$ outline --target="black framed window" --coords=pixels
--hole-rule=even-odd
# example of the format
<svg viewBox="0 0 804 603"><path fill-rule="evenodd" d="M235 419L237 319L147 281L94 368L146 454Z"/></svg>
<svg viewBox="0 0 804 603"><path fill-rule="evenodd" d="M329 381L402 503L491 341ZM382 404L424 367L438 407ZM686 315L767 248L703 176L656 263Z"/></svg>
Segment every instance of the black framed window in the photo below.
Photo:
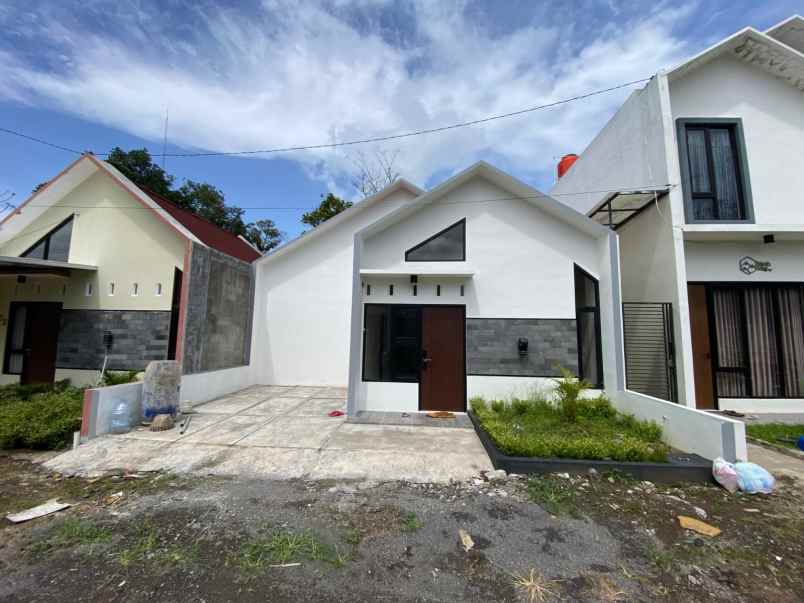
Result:
<svg viewBox="0 0 804 603"><path fill-rule="evenodd" d="M711 121L687 119L678 121L678 135L687 221L723 221L732 222L751 221L752 215L747 166L740 120L717 120Z"/></svg>
<svg viewBox="0 0 804 603"><path fill-rule="evenodd" d="M363 381L418 382L420 371L421 312L419 307L413 306L374 304L366 304L364 310L363 363Z"/></svg>
<svg viewBox="0 0 804 603"><path fill-rule="evenodd" d="M406 251L405 256L405 261L413 262L420 261L465 261L466 241L465 218L437 233L421 243Z"/></svg>
<svg viewBox="0 0 804 603"><path fill-rule="evenodd" d="M69 253L73 222L73 216L70 216L24 252L20 255L22 257L67 262L69 257Z"/></svg>
<svg viewBox="0 0 804 603"><path fill-rule="evenodd" d="M603 388L602 352L600 330L599 285L597 280L576 265L574 271L576 318L578 345L578 357L579 377L587 381L597 388Z"/></svg>

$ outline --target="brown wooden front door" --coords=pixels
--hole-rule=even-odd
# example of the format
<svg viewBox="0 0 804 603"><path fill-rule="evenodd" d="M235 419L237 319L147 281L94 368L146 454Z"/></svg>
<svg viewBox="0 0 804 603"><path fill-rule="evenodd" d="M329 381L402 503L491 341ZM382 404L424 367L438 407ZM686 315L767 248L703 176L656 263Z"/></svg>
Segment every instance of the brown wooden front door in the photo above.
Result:
<svg viewBox="0 0 804 603"><path fill-rule="evenodd" d="M54 382L58 335L60 326L61 303L32 302L30 303L12 303L10 311L11 321L6 343L6 372L20 374L20 381L23 384Z"/></svg>
<svg viewBox="0 0 804 603"><path fill-rule="evenodd" d="M696 408L701 409L716 409L716 401L713 380L711 348L710 327L705 284L689 284L688 289L690 323L692 342L693 366L695 386Z"/></svg>
<svg viewBox="0 0 804 603"><path fill-rule="evenodd" d="M420 379L420 409L427 411L437 410L461 412L466 410L465 346L465 306L424 306L422 310L422 367Z"/></svg>

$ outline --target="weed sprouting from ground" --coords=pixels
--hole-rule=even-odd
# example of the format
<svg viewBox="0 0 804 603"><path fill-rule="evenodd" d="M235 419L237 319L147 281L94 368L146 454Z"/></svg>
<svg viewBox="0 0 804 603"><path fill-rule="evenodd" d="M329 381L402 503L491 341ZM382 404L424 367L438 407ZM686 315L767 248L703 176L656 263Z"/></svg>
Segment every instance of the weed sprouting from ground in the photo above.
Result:
<svg viewBox="0 0 804 603"><path fill-rule="evenodd" d="M527 491L531 501L541 506L552 515L565 515L578 516L579 512L576 503L576 493L573 487L550 477L533 477L528 482Z"/></svg>
<svg viewBox="0 0 804 603"><path fill-rule="evenodd" d="M547 597L557 597L556 593L548 587L556 582L547 579L535 569L531 568L527 574L517 575L514 576L514 585L524 591L529 603L542 603L547 600Z"/></svg>
<svg viewBox="0 0 804 603"><path fill-rule="evenodd" d="M401 530L404 532L414 532L419 530L424 525L414 512L409 512L402 517L401 524Z"/></svg>
<svg viewBox="0 0 804 603"><path fill-rule="evenodd" d="M72 518L67 518L52 529L48 537L34 542L27 547L26 551L30 556L35 557L42 555L59 548L79 546L87 546L91 550L96 545L105 543L110 541L113 533L108 529L97 525L89 521Z"/></svg>
<svg viewBox="0 0 804 603"><path fill-rule="evenodd" d="M179 544L172 542L164 542L160 539L157 527L150 523L145 523L139 528L134 542L129 546L121 550L118 555L118 561L125 567L137 562L150 562L164 566L178 565L194 561L198 558L200 547L198 541L188 545Z"/></svg>
<svg viewBox="0 0 804 603"><path fill-rule="evenodd" d="M248 572L259 572L271 566L308 561L319 561L331 564L337 567L343 567L345 560L336 547L321 541L315 533L306 530L301 532L285 531L278 531L265 536L260 536L249 540L242 545L234 560L236 565Z"/></svg>
<svg viewBox="0 0 804 603"><path fill-rule="evenodd" d="M599 576L596 581L597 587L596 598L606 603L616 603L625 600L625 593L617 589L617 586L610 579L605 576Z"/></svg>

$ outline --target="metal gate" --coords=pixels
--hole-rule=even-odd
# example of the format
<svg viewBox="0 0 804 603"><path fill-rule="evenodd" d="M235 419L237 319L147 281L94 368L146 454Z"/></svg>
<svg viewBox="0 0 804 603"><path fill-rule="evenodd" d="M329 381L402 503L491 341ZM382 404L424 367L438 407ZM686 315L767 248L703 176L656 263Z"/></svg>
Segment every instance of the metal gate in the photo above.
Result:
<svg viewBox="0 0 804 603"><path fill-rule="evenodd" d="M623 324L627 389L669 401L677 402L677 391L672 311L672 303L626 302L623 305Z"/></svg>

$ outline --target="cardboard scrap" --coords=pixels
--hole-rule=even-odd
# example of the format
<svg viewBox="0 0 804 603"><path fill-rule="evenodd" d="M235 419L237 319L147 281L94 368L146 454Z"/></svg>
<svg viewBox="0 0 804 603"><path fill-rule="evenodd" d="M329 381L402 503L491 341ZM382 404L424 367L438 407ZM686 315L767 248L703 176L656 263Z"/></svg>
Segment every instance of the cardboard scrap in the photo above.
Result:
<svg viewBox="0 0 804 603"><path fill-rule="evenodd" d="M428 417L433 418L454 418L455 414L451 412L447 411L433 411L426 413Z"/></svg>
<svg viewBox="0 0 804 603"><path fill-rule="evenodd" d="M679 515L678 518L680 526L685 529L689 529L699 533L710 537L714 537L721 534L721 530L702 521L688 516Z"/></svg>
<svg viewBox="0 0 804 603"><path fill-rule="evenodd" d="M10 514L6 516L8 520L14 523L21 523L57 512L68 508L72 505L68 503L61 503L56 499L51 499L45 503L21 512L14 514Z"/></svg>
<svg viewBox="0 0 804 603"><path fill-rule="evenodd" d="M467 531L463 529L459 529L459 534L462 545L467 553L474 547L474 542L470 535Z"/></svg>

